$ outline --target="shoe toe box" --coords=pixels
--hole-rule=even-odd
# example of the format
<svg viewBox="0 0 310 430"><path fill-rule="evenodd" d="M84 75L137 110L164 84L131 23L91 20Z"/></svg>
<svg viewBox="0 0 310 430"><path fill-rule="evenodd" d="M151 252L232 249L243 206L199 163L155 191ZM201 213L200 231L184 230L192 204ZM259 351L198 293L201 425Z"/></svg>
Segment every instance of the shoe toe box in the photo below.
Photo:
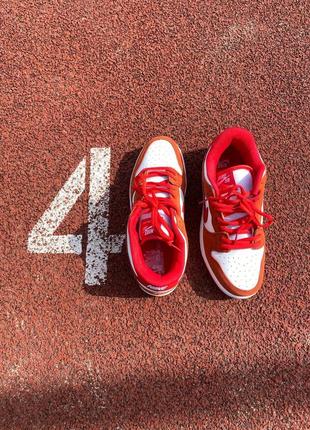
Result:
<svg viewBox="0 0 310 430"><path fill-rule="evenodd" d="M142 160L136 172L136 176L144 169L148 168L165 167L169 167L175 169L179 174L183 174L181 168L179 164L175 149L171 143L167 140L163 138L158 138L160 139L155 140L150 144L145 152Z"/></svg>
<svg viewBox="0 0 310 430"><path fill-rule="evenodd" d="M262 265L264 254L264 247L257 249L238 249L225 252L212 251L211 254L212 258L217 262L227 281L223 287L227 289L235 288L241 292L246 294L257 288L261 277Z"/></svg>

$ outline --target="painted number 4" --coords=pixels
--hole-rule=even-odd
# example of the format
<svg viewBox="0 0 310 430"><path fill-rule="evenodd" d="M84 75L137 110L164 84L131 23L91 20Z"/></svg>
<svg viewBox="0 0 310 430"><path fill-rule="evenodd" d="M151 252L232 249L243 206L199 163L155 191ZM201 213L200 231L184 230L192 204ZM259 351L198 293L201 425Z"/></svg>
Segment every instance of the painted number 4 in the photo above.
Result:
<svg viewBox="0 0 310 430"><path fill-rule="evenodd" d="M86 253L85 284L90 285L98 285L105 282L107 274L107 264L109 253L120 253L126 235L108 235L109 221L110 175L110 167L111 153L110 148L92 148L90 155L90 180L88 206L88 227ZM86 171L86 157L79 164L54 199L47 210L42 215L28 236L28 251L34 253L67 253L82 254L82 235L54 235L56 230L74 205L85 189Z"/></svg>

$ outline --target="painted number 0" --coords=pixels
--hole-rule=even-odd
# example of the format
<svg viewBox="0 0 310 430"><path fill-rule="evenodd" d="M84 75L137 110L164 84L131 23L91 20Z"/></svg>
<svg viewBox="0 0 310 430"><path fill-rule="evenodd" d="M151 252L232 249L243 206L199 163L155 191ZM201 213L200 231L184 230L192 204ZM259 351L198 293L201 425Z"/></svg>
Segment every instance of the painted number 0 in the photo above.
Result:
<svg viewBox="0 0 310 430"><path fill-rule="evenodd" d="M110 177L110 167L111 153L110 148L92 148L90 155L90 181L88 205L88 228L86 252L85 284L90 285L98 285L105 282L107 274L107 263L109 253L120 253L126 235L108 235L109 221ZM85 189L86 169L86 159L84 158L79 164L54 199L47 210L43 214L29 234L28 239L28 251L34 253L69 253L82 254L82 235L54 235L56 230L74 205Z"/></svg>

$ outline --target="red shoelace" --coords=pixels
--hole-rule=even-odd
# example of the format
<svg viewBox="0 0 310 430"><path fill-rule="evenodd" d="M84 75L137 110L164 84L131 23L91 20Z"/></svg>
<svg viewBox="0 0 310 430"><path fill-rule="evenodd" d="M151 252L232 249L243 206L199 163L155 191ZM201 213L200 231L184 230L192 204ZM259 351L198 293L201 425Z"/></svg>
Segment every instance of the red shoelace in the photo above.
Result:
<svg viewBox="0 0 310 430"><path fill-rule="evenodd" d="M149 168L142 171L134 180L133 190L143 197L135 203L135 207L139 207L143 209L149 209L151 216L151 223L158 236L160 237L171 246L173 246L174 234L166 220L160 215L159 210L160 210L169 217L173 216L173 211L177 211L176 203L172 197L174 196L176 185L176 173L174 169L166 168ZM167 178L159 182L152 182L150 179L158 176ZM160 197L156 195L158 193L166 193L169 197ZM165 234L161 227L163 226L169 234Z"/></svg>
<svg viewBox="0 0 310 430"><path fill-rule="evenodd" d="M222 250L242 249L252 247L259 247L263 245L263 240L260 234L255 235L254 232L259 227L264 229L270 226L273 221L273 217L258 209L255 204L259 198L259 194L253 195L248 192L240 185L229 185L221 188L221 194L216 197L212 196L208 198L210 205L217 211L224 215L216 217L220 228L220 234L222 234L220 241L220 246ZM243 213L246 215L234 220L225 220L224 217L235 213ZM250 233L251 237L237 239L237 234ZM261 215L267 221L263 224L258 220ZM228 235L234 235L235 239L230 239Z"/></svg>

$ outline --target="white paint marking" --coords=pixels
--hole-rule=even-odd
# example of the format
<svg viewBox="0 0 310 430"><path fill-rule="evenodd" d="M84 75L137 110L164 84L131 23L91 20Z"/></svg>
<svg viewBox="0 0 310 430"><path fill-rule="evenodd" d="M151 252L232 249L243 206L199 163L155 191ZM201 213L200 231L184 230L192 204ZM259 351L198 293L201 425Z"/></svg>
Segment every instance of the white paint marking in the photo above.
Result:
<svg viewBox="0 0 310 430"><path fill-rule="evenodd" d="M35 253L70 253L81 254L82 250L82 236L69 234L67 235L55 235L53 234L74 205L85 189L85 174L86 162L85 157L80 163L53 200L50 206L43 214L28 236L28 251Z"/></svg>
<svg viewBox="0 0 310 430"><path fill-rule="evenodd" d="M90 185L88 207L88 239L86 253L86 260L85 283L88 285L97 285L106 281L107 271L107 262L109 253L120 253L126 235L115 235L109 236L108 232L109 224L110 177L110 165L111 153L110 148L91 148L91 154L90 177Z"/></svg>
<svg viewBox="0 0 310 430"><path fill-rule="evenodd" d="M111 153L110 148L91 148L90 181L88 208L88 238L86 250L86 260L85 281L86 285L100 285L106 280L107 272L108 253L121 253L125 235L108 235L109 221L110 177L110 167ZM74 205L85 189L86 171L86 159L84 158L79 164L54 199L49 207L43 214L28 236L28 251L35 253L69 253L82 254L82 235L69 234L65 235L54 235L55 232Z"/></svg>

